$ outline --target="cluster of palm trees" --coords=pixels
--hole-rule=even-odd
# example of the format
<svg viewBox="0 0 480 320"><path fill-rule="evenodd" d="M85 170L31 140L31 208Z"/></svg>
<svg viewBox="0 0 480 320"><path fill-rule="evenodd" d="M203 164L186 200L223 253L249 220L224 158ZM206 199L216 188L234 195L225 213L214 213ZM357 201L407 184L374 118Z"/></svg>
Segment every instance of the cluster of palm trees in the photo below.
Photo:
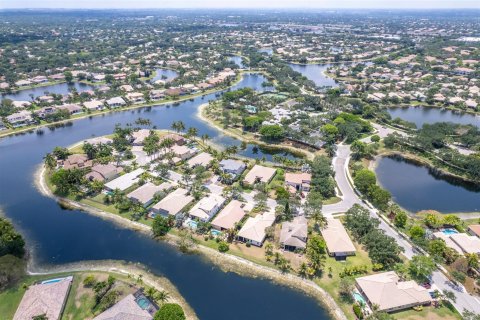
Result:
<svg viewBox="0 0 480 320"><path fill-rule="evenodd" d="M146 296L154 301L160 305L165 303L170 299L170 295L167 291L163 290L160 290L160 291L153 287L148 287L144 292Z"/></svg>

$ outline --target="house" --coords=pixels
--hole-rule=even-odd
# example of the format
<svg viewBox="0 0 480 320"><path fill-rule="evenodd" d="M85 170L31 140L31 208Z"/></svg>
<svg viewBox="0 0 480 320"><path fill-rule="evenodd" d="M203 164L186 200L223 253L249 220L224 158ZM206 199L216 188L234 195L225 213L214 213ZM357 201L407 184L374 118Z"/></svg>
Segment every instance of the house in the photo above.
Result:
<svg viewBox="0 0 480 320"><path fill-rule="evenodd" d="M457 234L452 234L451 233L450 238L457 246L461 248L462 252L465 254L470 254L474 253L476 254L480 254L480 238L466 234L467 233L455 233Z"/></svg>
<svg viewBox="0 0 480 320"><path fill-rule="evenodd" d="M140 203L145 207L149 206L153 202L156 195L162 192L166 192L172 188L172 184L165 182L159 185L158 186L152 183L148 182L135 190L128 194L127 193L127 198L134 202Z"/></svg>
<svg viewBox="0 0 480 320"><path fill-rule="evenodd" d="M131 92L133 93L129 93L126 95L127 99L133 103L144 103L145 101L144 96L142 93L136 92Z"/></svg>
<svg viewBox="0 0 480 320"><path fill-rule="evenodd" d="M31 106L31 102L27 101L12 101L12 105L17 109L21 109Z"/></svg>
<svg viewBox="0 0 480 320"><path fill-rule="evenodd" d="M178 134L175 134L171 133L173 134L168 134L161 137L160 140L162 141L166 139L168 139L172 140L175 144L179 145L183 145L187 142L186 141L184 137Z"/></svg>
<svg viewBox="0 0 480 320"><path fill-rule="evenodd" d="M237 239L240 241L252 244L261 247L266 237L266 229L274 224L275 220L275 212L266 212L268 213L259 214L254 217L249 217L243 226L240 230L237 235Z"/></svg>
<svg viewBox="0 0 480 320"><path fill-rule="evenodd" d="M83 111L82 107L76 104L63 104L65 105L58 106L57 109L59 110L63 110L67 111L70 115L73 115L78 114L83 112Z"/></svg>
<svg viewBox="0 0 480 320"><path fill-rule="evenodd" d="M210 162L214 159L209 153L203 152L199 154L188 160L187 164L188 162L189 167L193 168L197 166L202 166L206 168L210 165Z"/></svg>
<svg viewBox="0 0 480 320"><path fill-rule="evenodd" d="M18 127L22 126L27 125L33 122L33 119L30 112L26 110L22 110L22 111L17 112L5 117L8 122L14 127Z"/></svg>
<svg viewBox="0 0 480 320"><path fill-rule="evenodd" d="M212 227L217 230L221 231L231 229L233 229L237 223L239 223L244 217L253 207L251 204L243 203L237 200L232 200L221 210L211 223Z"/></svg>
<svg viewBox="0 0 480 320"><path fill-rule="evenodd" d="M392 271L356 278L356 285L361 294L365 297L368 304L372 307L376 305L379 311L390 312L401 310L421 305L425 305L431 303L431 297L427 289L423 288L413 281L401 281L398 275Z"/></svg>
<svg viewBox="0 0 480 320"><path fill-rule="evenodd" d="M468 226L468 233L473 236L480 238L480 225L478 224L474 225L472 225Z"/></svg>
<svg viewBox="0 0 480 320"><path fill-rule="evenodd" d="M106 104L111 108L115 108L123 106L127 105L126 104L126 103L122 97L114 97L106 101Z"/></svg>
<svg viewBox="0 0 480 320"><path fill-rule="evenodd" d="M19 87L24 87L32 85L32 82L28 80L22 80L15 82L15 85Z"/></svg>
<svg viewBox="0 0 480 320"><path fill-rule="evenodd" d="M158 307L147 298L141 291L138 291L133 294L130 294L94 318L92 320L120 320L122 319L127 320L131 319L140 320L152 320L154 315L158 311Z"/></svg>
<svg viewBox="0 0 480 320"><path fill-rule="evenodd" d="M132 92L134 90L132 86L130 85L121 85L119 88L124 91L127 92Z"/></svg>
<svg viewBox="0 0 480 320"><path fill-rule="evenodd" d="M121 191L124 191L132 186L136 183L138 182L139 178L140 175L144 173L143 169L140 168L133 171L127 173L105 184L105 189L109 191L112 191L118 189Z"/></svg>
<svg viewBox="0 0 480 320"><path fill-rule="evenodd" d="M88 110L94 111L95 110L103 110L105 107L103 102L98 100L90 100L92 101L87 101L83 103L84 107Z"/></svg>
<svg viewBox="0 0 480 320"><path fill-rule="evenodd" d="M356 249L354 245L340 220L336 219L328 219L326 227L321 230L321 233L326 243L328 252L330 256L335 257L344 257L352 255L355 255Z"/></svg>
<svg viewBox="0 0 480 320"><path fill-rule="evenodd" d="M432 234L433 238L437 239L441 239L445 241L446 246L454 250L459 254L462 255L463 253L462 249L451 239L449 235L446 234L441 231L437 231L439 232L435 232Z"/></svg>
<svg viewBox="0 0 480 320"><path fill-rule="evenodd" d="M159 214L163 216L175 216L179 213L194 200L194 197L187 195L188 190L181 188L179 188L169 194L159 202L153 206L150 215L152 218L156 215Z"/></svg>
<svg viewBox="0 0 480 320"><path fill-rule="evenodd" d="M193 218L197 218L204 222L208 222L220 209L223 205L225 203L226 199L219 195L212 194L203 198L197 203L193 206L189 212L189 216Z"/></svg>
<svg viewBox="0 0 480 320"><path fill-rule="evenodd" d="M102 137L97 137L91 138L85 141L85 143L88 143L93 145L97 145L104 144L109 145L113 143L113 140L110 138L105 137L101 136Z"/></svg>
<svg viewBox="0 0 480 320"><path fill-rule="evenodd" d="M165 95L171 97L179 96L184 94L184 91L180 88L170 88L165 90Z"/></svg>
<svg viewBox="0 0 480 320"><path fill-rule="evenodd" d="M90 181L94 181L107 182L112 180L118 177L123 170L123 168L115 166L116 165L110 164L96 164L91 168L91 172L85 175L85 178Z"/></svg>
<svg viewBox="0 0 480 320"><path fill-rule="evenodd" d="M308 224L307 219L303 216L298 216L291 221L287 221L282 223L282 227L280 235L280 243L281 247L287 250L293 251L299 249L305 249L307 240L308 230Z"/></svg>
<svg viewBox="0 0 480 320"><path fill-rule="evenodd" d="M246 167L245 163L241 161L237 160L230 159L227 159L223 160L219 163L221 170L225 173L229 174L235 178L236 177L242 174Z"/></svg>
<svg viewBox="0 0 480 320"><path fill-rule="evenodd" d="M183 145L181 146L177 145L173 145L169 150L171 152L175 155L177 159L174 158L173 160L175 163L177 162L186 160L190 158L195 154L195 150Z"/></svg>
<svg viewBox="0 0 480 320"><path fill-rule="evenodd" d="M306 191L306 192L310 191L311 179L311 174L307 173L286 173L285 176L285 181L286 185L291 187L296 191Z"/></svg>
<svg viewBox="0 0 480 320"><path fill-rule="evenodd" d="M276 169L259 165L255 165L247 174L244 179L244 182L251 185L261 182L264 183L269 183L272 179L276 173Z"/></svg>
<svg viewBox="0 0 480 320"><path fill-rule="evenodd" d="M42 109L36 110L34 112L38 117L43 119L47 116L53 114L54 114L58 111L56 106L48 106L44 107L40 108Z"/></svg>
<svg viewBox="0 0 480 320"><path fill-rule="evenodd" d="M145 139L147 137L150 135L150 130L146 129L141 129L137 131L133 131L131 134L133 140L132 144L135 146L142 146Z"/></svg>
<svg viewBox="0 0 480 320"><path fill-rule="evenodd" d="M37 316L44 315L50 320L57 320L61 319L63 311L68 295L73 278L72 276L64 278L46 280L40 283L29 286L22 299L14 315L13 320L23 320L32 319Z"/></svg>
<svg viewBox="0 0 480 320"><path fill-rule="evenodd" d="M149 94L150 98L150 99L154 101L163 99L165 96L165 90L151 90Z"/></svg>
<svg viewBox="0 0 480 320"><path fill-rule="evenodd" d="M63 166L64 169L70 169L87 168L92 167L93 163L91 159L90 161L87 156L84 154L73 154L68 156L65 160L61 160L59 161L59 165Z"/></svg>

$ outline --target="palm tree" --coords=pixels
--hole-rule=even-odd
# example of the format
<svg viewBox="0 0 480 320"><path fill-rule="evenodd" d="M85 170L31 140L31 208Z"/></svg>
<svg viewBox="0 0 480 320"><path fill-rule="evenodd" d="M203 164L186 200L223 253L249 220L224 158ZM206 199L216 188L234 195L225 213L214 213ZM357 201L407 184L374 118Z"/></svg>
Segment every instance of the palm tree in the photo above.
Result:
<svg viewBox="0 0 480 320"><path fill-rule="evenodd" d="M168 301L170 297L169 293L164 290L160 291L159 290L156 294L155 299L158 303L162 304Z"/></svg>
<svg viewBox="0 0 480 320"><path fill-rule="evenodd" d="M308 273L308 267L306 263L304 261L300 266L298 272L299 275L303 278L307 277Z"/></svg>
<svg viewBox="0 0 480 320"><path fill-rule="evenodd" d="M155 300L157 294L159 293L158 290L153 287L148 287L146 291L145 290L145 295L150 298Z"/></svg>
<svg viewBox="0 0 480 320"><path fill-rule="evenodd" d="M320 210L314 210L311 215L311 218L314 223L314 225L317 230L321 229L327 224L327 220L323 214Z"/></svg>
<svg viewBox="0 0 480 320"><path fill-rule="evenodd" d="M189 127L187 131L187 135L191 138L195 139L195 137L196 137L198 133L198 129L194 127Z"/></svg>
<svg viewBox="0 0 480 320"><path fill-rule="evenodd" d="M207 134L203 134L201 137L203 143L204 143L208 140L210 140L210 136Z"/></svg>
<svg viewBox="0 0 480 320"><path fill-rule="evenodd" d="M47 153L45 157L44 158L44 163L46 167L50 170L52 170L56 168L57 162L55 158L51 153Z"/></svg>

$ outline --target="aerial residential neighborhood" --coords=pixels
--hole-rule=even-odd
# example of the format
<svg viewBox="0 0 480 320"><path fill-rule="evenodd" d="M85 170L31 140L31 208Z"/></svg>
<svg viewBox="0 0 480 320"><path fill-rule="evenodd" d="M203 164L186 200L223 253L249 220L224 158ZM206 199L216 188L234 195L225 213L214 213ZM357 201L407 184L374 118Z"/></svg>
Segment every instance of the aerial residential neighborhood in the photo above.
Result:
<svg viewBox="0 0 480 320"><path fill-rule="evenodd" d="M338 2L269 0L227 2L179 0L175 2L91 0L41 1L15 0L0 5L0 320L128 319L151 320L241 319L402 320L479 320L480 309L480 6L471 0Z"/></svg>

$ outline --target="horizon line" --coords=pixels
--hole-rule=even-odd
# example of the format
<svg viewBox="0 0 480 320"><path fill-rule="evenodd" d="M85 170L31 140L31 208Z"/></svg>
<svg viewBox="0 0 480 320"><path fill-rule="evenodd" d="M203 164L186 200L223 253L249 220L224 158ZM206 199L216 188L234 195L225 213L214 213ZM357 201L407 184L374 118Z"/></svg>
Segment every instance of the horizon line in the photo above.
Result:
<svg viewBox="0 0 480 320"><path fill-rule="evenodd" d="M131 10L159 10L166 9L183 10L194 9L196 10L201 9L205 9L209 10L214 9L220 10L221 9L237 10L241 9L268 10L276 10L283 9L290 10L295 9L299 10L308 9L318 9L341 10L369 10L373 9L378 10L444 10L448 9L461 10L480 10L480 7L439 7L331 7L327 6L321 7L291 7L287 6L279 7L218 7L194 7L191 6L187 7L140 7L136 8L130 7L14 7L0 8L0 11L7 10L122 10L126 9Z"/></svg>

